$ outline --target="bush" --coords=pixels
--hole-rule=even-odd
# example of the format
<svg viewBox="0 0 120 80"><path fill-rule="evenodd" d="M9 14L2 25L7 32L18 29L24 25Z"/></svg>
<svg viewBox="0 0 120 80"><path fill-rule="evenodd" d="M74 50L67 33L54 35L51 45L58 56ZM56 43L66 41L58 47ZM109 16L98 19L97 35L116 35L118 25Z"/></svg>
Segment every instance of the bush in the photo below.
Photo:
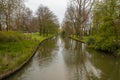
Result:
<svg viewBox="0 0 120 80"><path fill-rule="evenodd" d="M115 52L113 51L117 50L117 44L115 44L114 39L114 37L104 38L106 37L97 37L95 41L95 43L94 48L98 50L110 52Z"/></svg>
<svg viewBox="0 0 120 80"><path fill-rule="evenodd" d="M117 50L117 55L119 55L120 57L120 50Z"/></svg>
<svg viewBox="0 0 120 80"><path fill-rule="evenodd" d="M89 45L94 45L95 41L95 38L91 36L87 38L87 42L85 42Z"/></svg>
<svg viewBox="0 0 120 80"><path fill-rule="evenodd" d="M24 34L20 32L14 32L10 31L8 32L0 32L0 42L15 42L20 41L24 39Z"/></svg>

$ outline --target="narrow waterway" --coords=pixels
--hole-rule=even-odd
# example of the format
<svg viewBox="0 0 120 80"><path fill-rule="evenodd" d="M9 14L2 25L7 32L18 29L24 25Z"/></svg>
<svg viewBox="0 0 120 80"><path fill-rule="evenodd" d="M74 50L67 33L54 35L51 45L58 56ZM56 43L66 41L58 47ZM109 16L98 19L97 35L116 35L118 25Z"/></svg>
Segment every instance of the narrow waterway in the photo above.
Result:
<svg viewBox="0 0 120 80"><path fill-rule="evenodd" d="M47 40L41 44L39 49L37 50L36 54L30 62L21 70L14 75L8 78L7 80L120 80L120 59L114 56L106 54L102 54L104 53L93 51L95 50L86 49L85 44L69 39L68 38L54 37L54 38Z"/></svg>

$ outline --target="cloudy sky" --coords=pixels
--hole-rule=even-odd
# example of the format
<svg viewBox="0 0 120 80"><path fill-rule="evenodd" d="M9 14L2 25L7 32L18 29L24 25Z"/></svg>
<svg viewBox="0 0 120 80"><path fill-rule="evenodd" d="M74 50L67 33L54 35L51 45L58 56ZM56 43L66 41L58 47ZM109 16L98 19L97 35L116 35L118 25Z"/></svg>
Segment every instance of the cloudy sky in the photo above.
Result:
<svg viewBox="0 0 120 80"><path fill-rule="evenodd" d="M33 10L34 13L38 8L40 4L42 4L49 7L50 10L53 11L53 12L58 18L60 22L61 23L64 17L64 14L66 10L68 0L27 0L26 2L26 6L30 8L32 10Z"/></svg>

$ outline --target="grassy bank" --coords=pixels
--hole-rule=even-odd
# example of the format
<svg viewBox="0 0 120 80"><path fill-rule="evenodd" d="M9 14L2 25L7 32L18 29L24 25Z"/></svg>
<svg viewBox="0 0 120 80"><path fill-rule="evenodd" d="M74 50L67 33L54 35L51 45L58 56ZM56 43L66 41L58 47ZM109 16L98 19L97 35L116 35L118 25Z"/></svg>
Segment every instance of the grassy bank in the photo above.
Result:
<svg viewBox="0 0 120 80"><path fill-rule="evenodd" d="M39 33L28 34L24 34L19 32L0 32L0 75L1 75L8 72L13 70L18 67L28 59L33 53L34 48L42 41L45 39L46 39L52 36L53 35L49 35L48 37L39 36Z"/></svg>
<svg viewBox="0 0 120 80"><path fill-rule="evenodd" d="M68 37L70 37L70 38L81 42L84 43L86 43L88 38L89 37L84 36L82 39L82 40L78 37L74 35L73 37L72 35Z"/></svg>
<svg viewBox="0 0 120 80"><path fill-rule="evenodd" d="M119 48L114 50L111 52L110 53L111 48L110 49L109 51L101 50L102 49L98 50L100 49L96 49L94 42L95 43L94 37L88 36L84 36L81 41L80 38L79 38L74 35L75 36L71 35L73 36L69 36L70 38L80 42L85 43L87 44L87 48L90 48L98 51L105 52L111 54L111 53L115 55L120 56L120 49ZM116 46L115 48L113 44L113 46L109 45L110 43L106 43L108 44L108 46L104 46L107 48L108 47L109 48L110 47L114 47L112 49L116 48Z"/></svg>

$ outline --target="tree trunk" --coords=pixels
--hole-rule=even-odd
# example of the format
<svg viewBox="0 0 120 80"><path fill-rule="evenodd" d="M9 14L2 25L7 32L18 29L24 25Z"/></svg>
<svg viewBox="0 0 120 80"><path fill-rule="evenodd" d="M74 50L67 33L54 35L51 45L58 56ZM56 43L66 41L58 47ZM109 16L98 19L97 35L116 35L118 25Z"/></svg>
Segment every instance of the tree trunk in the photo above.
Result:
<svg viewBox="0 0 120 80"><path fill-rule="evenodd" d="M9 31L9 24L8 20L8 18L9 20L8 15L6 15L6 26L7 26L6 30Z"/></svg>
<svg viewBox="0 0 120 80"><path fill-rule="evenodd" d="M9 30L9 26L7 20L6 23L7 28L6 28L8 32Z"/></svg>
<svg viewBox="0 0 120 80"><path fill-rule="evenodd" d="M2 26L0 21L0 31L2 31Z"/></svg>

